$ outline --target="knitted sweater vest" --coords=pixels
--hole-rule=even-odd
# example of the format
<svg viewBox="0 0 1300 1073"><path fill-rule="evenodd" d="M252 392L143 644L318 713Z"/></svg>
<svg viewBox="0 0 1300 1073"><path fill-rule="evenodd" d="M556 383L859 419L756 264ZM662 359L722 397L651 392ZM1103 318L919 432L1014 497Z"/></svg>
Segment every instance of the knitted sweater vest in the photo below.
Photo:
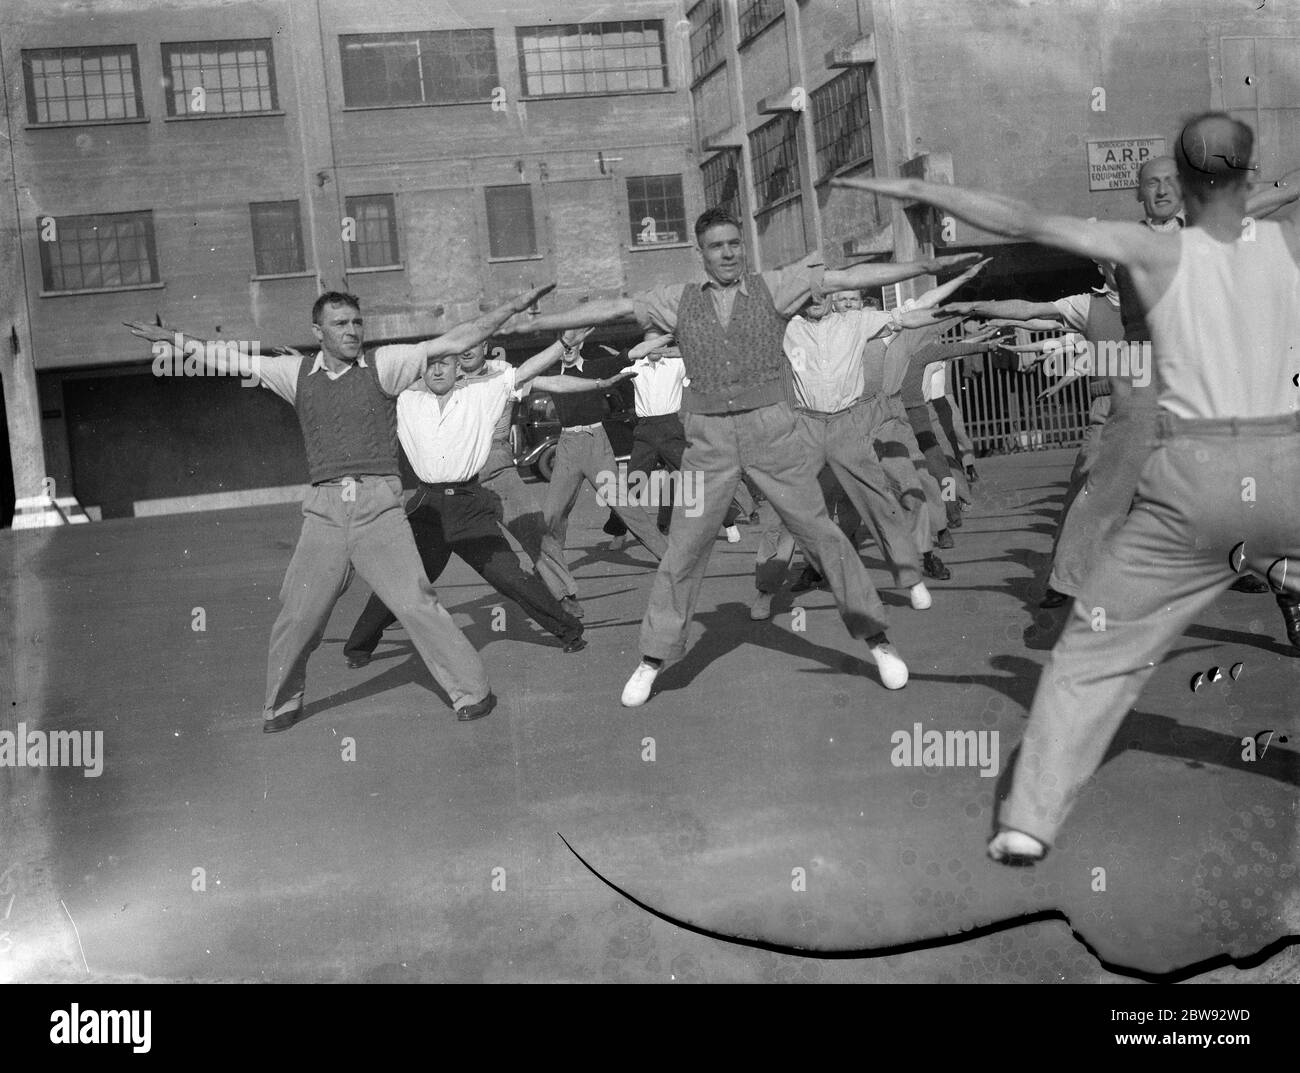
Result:
<svg viewBox="0 0 1300 1073"><path fill-rule="evenodd" d="M738 291L727 328L721 327L712 298L701 284L690 284L684 289L677 316L676 334L689 384L683 387L682 411L704 414L725 414L792 400L792 374L782 346L787 323L777 310L761 274L746 275L747 294Z"/></svg>
<svg viewBox="0 0 1300 1073"><path fill-rule="evenodd" d="M315 375L308 375L315 358L303 357L297 379L296 408L305 444L311 484L346 476L399 474L399 445L396 423L396 398L381 390L373 360L365 368L358 366L334 380L322 370Z"/></svg>

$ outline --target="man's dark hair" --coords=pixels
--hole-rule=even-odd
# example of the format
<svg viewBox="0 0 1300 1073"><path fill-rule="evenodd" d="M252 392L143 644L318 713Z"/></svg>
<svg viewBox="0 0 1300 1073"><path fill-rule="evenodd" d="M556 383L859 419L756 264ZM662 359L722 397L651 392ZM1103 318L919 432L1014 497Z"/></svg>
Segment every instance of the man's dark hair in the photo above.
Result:
<svg viewBox="0 0 1300 1073"><path fill-rule="evenodd" d="M743 231L740 222L733 213L724 207L718 206L707 210L698 217L694 226L694 232L698 243L708 229L721 225L731 225Z"/></svg>
<svg viewBox="0 0 1300 1073"><path fill-rule="evenodd" d="M1184 125L1175 145L1175 158L1184 193L1191 190L1203 197L1211 192L1246 184L1253 171L1250 162L1254 147L1254 133L1248 125L1223 112L1208 112L1194 117Z"/></svg>
<svg viewBox="0 0 1300 1073"><path fill-rule="evenodd" d="M360 299L350 293L335 291L329 291L320 295L313 305L311 315L312 323L319 325L321 321L321 315L326 306L341 305L349 306L360 312Z"/></svg>

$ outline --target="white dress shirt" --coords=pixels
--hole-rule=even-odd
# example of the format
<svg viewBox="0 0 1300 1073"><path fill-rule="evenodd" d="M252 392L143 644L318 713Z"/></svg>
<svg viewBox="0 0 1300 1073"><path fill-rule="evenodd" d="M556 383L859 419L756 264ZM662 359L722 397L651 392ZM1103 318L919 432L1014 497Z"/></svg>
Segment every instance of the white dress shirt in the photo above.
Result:
<svg viewBox="0 0 1300 1073"><path fill-rule="evenodd" d="M458 380L452 390L440 399L421 383L401 393L397 401L397 423L399 439L415 473L423 482L434 484L466 481L478 474L488 462L495 427L503 412L512 402L516 389L514 368L506 363L495 363L498 367Z"/></svg>
<svg viewBox="0 0 1300 1073"><path fill-rule="evenodd" d="M677 413L681 407L682 387L685 380L685 366L681 357L665 356L655 361L642 357L631 364L630 368L637 372L633 380L636 416L641 417L659 416Z"/></svg>
<svg viewBox="0 0 1300 1073"><path fill-rule="evenodd" d="M895 319L891 313L866 308L828 314L819 320L810 320L796 314L788 323L783 343L785 352L794 372L795 392L799 405L815 411L834 413L853 405L861 398L865 386L862 351L867 342L890 327Z"/></svg>

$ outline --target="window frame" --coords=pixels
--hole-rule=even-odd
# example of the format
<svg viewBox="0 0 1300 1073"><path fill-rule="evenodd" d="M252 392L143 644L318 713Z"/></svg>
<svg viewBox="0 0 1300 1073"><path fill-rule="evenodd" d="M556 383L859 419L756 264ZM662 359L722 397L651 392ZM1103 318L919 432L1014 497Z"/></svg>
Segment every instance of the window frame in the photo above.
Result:
<svg viewBox="0 0 1300 1073"><path fill-rule="evenodd" d="M710 167L721 162L729 162L736 177L735 205L732 213L740 219L745 219L745 198L742 150L738 148L726 148L712 155L700 165L702 183L705 195L706 209L721 206L725 207L728 202L715 199L711 193L712 180L708 174Z"/></svg>
<svg viewBox="0 0 1300 1073"><path fill-rule="evenodd" d="M739 39L739 48L743 48L785 16L784 0L775 0L776 11L770 14L761 23L752 21L747 31L745 27L746 19L751 16L755 9L773 0L739 0L737 7L737 27Z"/></svg>
<svg viewBox="0 0 1300 1073"><path fill-rule="evenodd" d="M692 23L688 39L688 45L692 75L691 87L698 85L726 64L727 56L724 48L726 35L725 14L722 0L700 0L686 12L687 19ZM697 52L696 45L697 35L715 24L717 28L715 37L709 41ZM715 58L705 66L697 66L697 58L705 55L712 46L716 54ZM705 8L710 8L708 20L696 25L693 16Z"/></svg>
<svg viewBox="0 0 1300 1073"><path fill-rule="evenodd" d="M308 274L306 264L306 251L302 228L301 200L296 198L271 201L249 202L250 228L253 243L254 261L253 279L261 279ZM259 240L258 214L256 210L285 205L293 205L293 221L299 267L278 271L265 271L261 258L262 251Z"/></svg>
<svg viewBox="0 0 1300 1073"><path fill-rule="evenodd" d="M691 235L687 216L684 177L681 172L631 176L626 176L625 189L630 229L629 250L648 250L670 248L690 244ZM640 241L641 220L650 215L655 221L657 235L660 221L654 214L648 213L637 214L633 212L632 182L645 182L649 180L675 180L680 211L680 228L673 231L678 236L670 240L650 243ZM644 192L640 197L647 203L660 198L667 204L671 195L652 195ZM673 219L666 211L664 225L672 223ZM668 233L667 225L663 233Z"/></svg>
<svg viewBox="0 0 1300 1073"><path fill-rule="evenodd" d="M117 45L61 46L21 50L21 59L29 129L149 122L149 116L145 111L138 49L135 44ZM83 119L42 120L38 118L39 99L36 90L36 75L33 65L36 60L57 59L62 67L68 54L74 54L82 61L93 56L124 55L129 58L133 93L129 97L124 88L121 100L134 100L135 115L90 117L90 97L84 94L79 98L62 97L64 103L77 98L86 104L87 117ZM69 76L62 68L60 73L65 85ZM107 112L109 98L106 93L102 98ZM47 96L44 100L47 111L51 100ZM83 66L82 73L73 77L85 79ZM104 77L101 65L100 80Z"/></svg>
<svg viewBox="0 0 1300 1073"><path fill-rule="evenodd" d="M755 215L769 211L803 194L798 153L798 134L800 114L796 112L783 112L748 133L756 196ZM776 146L787 141L791 147L787 169L794 177L792 187L769 201L766 196L769 174L761 170L760 162L762 157L773 151ZM775 128L784 124L788 129L788 137L773 145L760 148L756 141Z"/></svg>
<svg viewBox="0 0 1300 1073"><path fill-rule="evenodd" d="M522 99L560 99L578 97L597 97L674 92L669 69L667 37L662 19L631 19L524 26L516 27L516 46ZM605 53L611 49L621 53L655 47L650 45L582 46L581 39L596 27L595 35L600 39L607 33L624 33L633 26L645 29L652 27L657 29L660 61L657 68L628 66L589 68L584 63L576 72L563 66L563 56L567 53L584 57L591 52ZM548 91L540 88L534 93L530 86L529 57L533 55L540 57L556 53L561 57L560 65L553 70L540 69L532 74L534 79L559 76L562 86L567 85L567 79L577 76L583 80L583 88L575 90ZM662 84L657 86L608 88L608 76L613 73L628 75L634 71L650 72L654 70L661 72ZM526 36L561 38L576 33L580 43L576 49L560 47L549 53L545 51L530 52L525 46ZM604 77L606 88L591 88L588 80L594 76ZM616 32L605 27L619 27Z"/></svg>
<svg viewBox="0 0 1300 1073"><path fill-rule="evenodd" d="M343 91L343 111L388 108L439 107L485 103L493 101L493 91L501 86L500 67L495 30L487 27L467 27L463 28L338 35L340 71L340 81ZM419 100L387 100L379 102L358 103L349 99L356 91L350 93L348 47L355 47L379 49L387 45L397 46L413 43L417 49ZM437 97L431 92L438 87L430 75L426 75L423 67L425 43L444 38L452 42L457 34L477 37L491 47L481 50L482 54L490 54L492 70L491 83L485 95L475 96ZM480 81L475 90L483 89L484 81ZM438 55L431 48L429 55Z"/></svg>
<svg viewBox="0 0 1300 1073"><path fill-rule="evenodd" d="M538 260L543 258L538 239L536 204L532 184L526 183L507 183L484 186L485 227L488 239L487 252L487 261L491 263ZM494 237L492 198L493 191L513 191L522 190L526 192L529 217L531 225L531 253L493 253Z"/></svg>
<svg viewBox="0 0 1300 1073"><path fill-rule="evenodd" d="M344 202L344 216L357 222L358 238L344 242L347 251L346 273L363 272L403 268L397 213L397 199L394 193L373 193L346 196ZM388 231L390 260L382 263L360 264L357 258L357 252L361 245L360 239L361 221L354 207L358 202L376 202L385 201L389 210Z"/></svg>
<svg viewBox="0 0 1300 1073"><path fill-rule="evenodd" d="M261 116L284 113L280 109L274 57L274 46L272 38L239 38L241 39L164 42L160 45L161 61L166 87L164 91L165 119L190 119ZM179 94L186 99L186 110L182 112L175 111L177 92L175 77L174 57L182 50L200 54L211 52L216 54L219 63L212 69L223 73L227 68L220 63L222 53L256 52L265 49L267 82L265 91L271 100L268 108L213 111L207 108L199 112L191 112L188 108L188 98L194 87L188 87ZM215 92L223 95L228 91L223 85L214 91L205 86L205 101ZM237 85L234 89L243 100L244 87ZM263 88L259 85L255 87L260 97ZM234 69L239 72L240 66L237 58ZM200 58L200 71L205 71ZM259 69L255 59L254 70Z"/></svg>
<svg viewBox="0 0 1300 1073"><path fill-rule="evenodd" d="M97 293L112 291L156 288L163 285L160 275L155 228L152 209L105 213L77 214L58 216L44 212L37 215L37 232L40 250L42 295L67 295ZM102 278L104 266L110 264L118 266L119 283L85 284L85 273L88 262L81 259L80 253L88 240L84 236L85 231L74 231L78 254L77 267L82 276L81 286L69 287L65 278L62 286L56 285L55 271L66 272L67 264L61 256L57 267L49 255L53 247L62 247L62 239L57 239L52 243L39 238L44 222L48 218L53 218L59 233L66 235L69 221L93 221L88 225L91 232L104 225L98 221L126 221L137 220L143 224L142 238L146 255L144 262L135 261L148 264L149 278L130 282L120 282L123 260L89 262L98 266Z"/></svg>
<svg viewBox="0 0 1300 1073"><path fill-rule="evenodd" d="M814 90L809 100L813 129L813 161L816 168L816 184L820 185L837 176L875 162L870 109L870 69L865 66L854 66ZM856 79L861 79L860 94L848 97L837 111L852 110L855 101L860 100L862 112L866 121L863 127L866 141L864 153L841 161L828 168L824 165L823 158L826 148L820 144L820 134L827 116L818 117L818 105L834 87ZM828 146L836 143L828 142Z"/></svg>

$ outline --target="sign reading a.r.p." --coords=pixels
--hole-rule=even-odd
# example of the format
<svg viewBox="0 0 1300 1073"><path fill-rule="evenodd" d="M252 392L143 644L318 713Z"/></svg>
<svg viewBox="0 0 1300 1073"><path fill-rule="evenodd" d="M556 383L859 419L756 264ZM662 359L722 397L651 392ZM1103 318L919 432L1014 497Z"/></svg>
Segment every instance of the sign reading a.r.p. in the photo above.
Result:
<svg viewBox="0 0 1300 1073"><path fill-rule="evenodd" d="M1166 154L1166 143L1164 138L1133 138L1087 141L1090 191L1134 189L1138 186L1138 173L1144 162Z"/></svg>

